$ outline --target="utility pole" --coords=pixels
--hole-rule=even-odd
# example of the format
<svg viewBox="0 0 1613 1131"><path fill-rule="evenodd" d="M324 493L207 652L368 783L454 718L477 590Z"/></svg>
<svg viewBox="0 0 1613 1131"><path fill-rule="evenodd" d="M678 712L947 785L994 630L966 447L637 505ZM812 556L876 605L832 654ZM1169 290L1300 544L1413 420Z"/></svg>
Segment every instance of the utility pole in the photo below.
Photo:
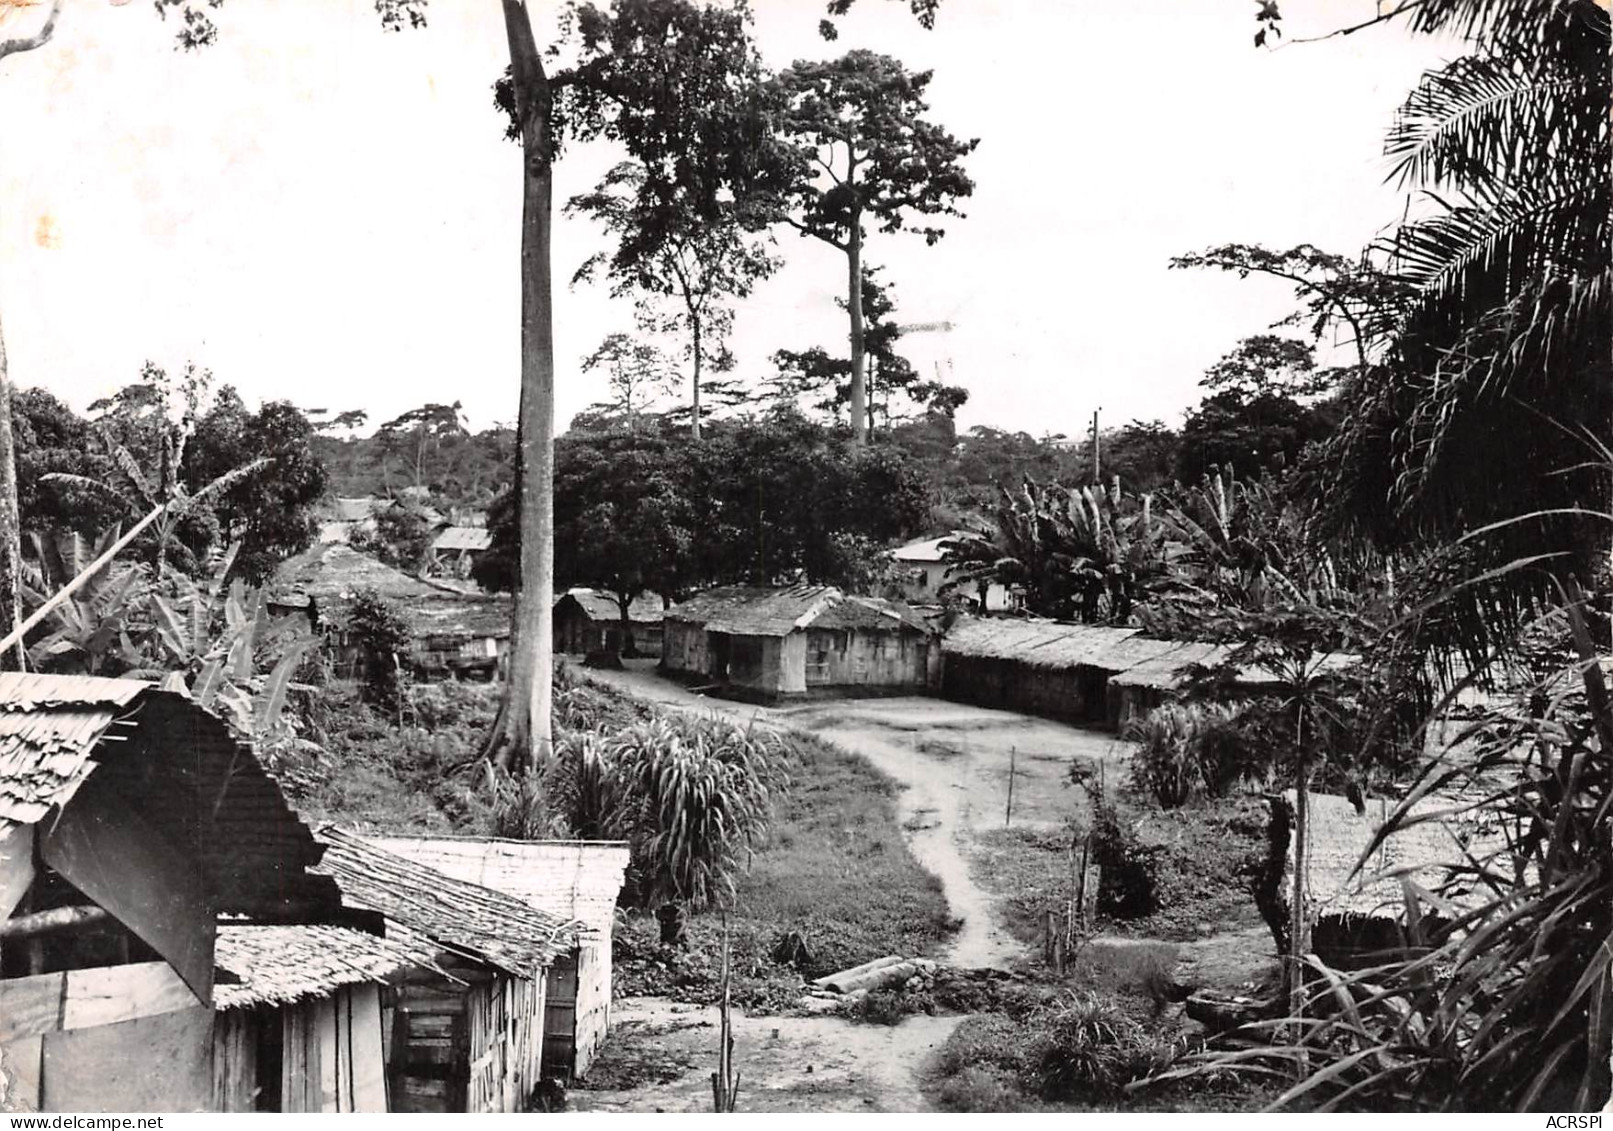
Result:
<svg viewBox="0 0 1613 1131"><path fill-rule="evenodd" d="M1101 470L1099 424L1099 410L1095 410L1093 414L1091 433L1092 451L1092 483L1095 487L1101 484Z"/></svg>

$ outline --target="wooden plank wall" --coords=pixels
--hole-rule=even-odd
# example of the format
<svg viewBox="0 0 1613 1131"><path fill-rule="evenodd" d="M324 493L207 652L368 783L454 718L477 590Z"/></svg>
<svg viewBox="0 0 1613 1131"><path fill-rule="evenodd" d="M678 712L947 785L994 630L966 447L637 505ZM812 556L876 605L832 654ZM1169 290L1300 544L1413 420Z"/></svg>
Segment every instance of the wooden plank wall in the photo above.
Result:
<svg viewBox="0 0 1613 1131"><path fill-rule="evenodd" d="M259 1086L257 1058L257 1016L251 1009L233 1009L220 1013L215 1023L213 1043L213 1109L222 1112L252 1112L256 1110L256 1099Z"/></svg>
<svg viewBox="0 0 1613 1131"><path fill-rule="evenodd" d="M474 987L467 995L467 1014L471 1059L467 1110L473 1113L513 1113L527 1110L528 1101L540 1080L545 995L543 978L528 980L501 976L492 982Z"/></svg>
<svg viewBox="0 0 1613 1131"><path fill-rule="evenodd" d="M608 1032L612 989L611 983L610 940L586 940L578 951L577 966L578 974L574 1038L575 1048L572 1074L579 1077L585 1075Z"/></svg>

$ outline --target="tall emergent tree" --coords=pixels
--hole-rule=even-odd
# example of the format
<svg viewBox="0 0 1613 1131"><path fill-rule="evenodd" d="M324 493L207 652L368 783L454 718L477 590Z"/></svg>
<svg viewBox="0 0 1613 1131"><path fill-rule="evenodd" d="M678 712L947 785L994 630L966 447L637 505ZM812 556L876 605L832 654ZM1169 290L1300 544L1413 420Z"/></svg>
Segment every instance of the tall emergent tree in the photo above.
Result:
<svg viewBox="0 0 1613 1131"><path fill-rule="evenodd" d="M902 230L915 217L961 216L955 202L972 194L973 184L959 162L978 145L978 139L962 142L923 117L929 108L924 96L933 72L909 73L897 59L859 49L831 62L798 61L776 80L784 105L781 128L794 150L798 175L785 221L805 235L822 241L842 252L847 258L847 307L850 323L850 413L854 438L860 446L867 436L866 340L863 255L867 224L888 232ZM945 233L933 223L925 221L912 229L932 244Z"/></svg>
<svg viewBox="0 0 1613 1131"><path fill-rule="evenodd" d="M0 630L8 634L21 624L20 570L21 566L20 521L17 486L17 475L11 416L12 383L10 379L3 335L0 331ZM62 0L53 0L49 13L38 31L29 36L9 38L0 42L0 61L10 55L34 50L46 44L53 35ZM20 640L14 654L18 668L25 666L25 654ZM9 662L0 655L0 668Z"/></svg>

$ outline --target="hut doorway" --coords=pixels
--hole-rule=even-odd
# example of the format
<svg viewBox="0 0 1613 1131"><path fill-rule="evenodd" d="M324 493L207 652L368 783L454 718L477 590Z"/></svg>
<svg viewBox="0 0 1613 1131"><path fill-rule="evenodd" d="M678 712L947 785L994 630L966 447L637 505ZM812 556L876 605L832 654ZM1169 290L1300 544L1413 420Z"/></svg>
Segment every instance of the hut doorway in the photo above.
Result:
<svg viewBox="0 0 1613 1131"><path fill-rule="evenodd" d="M468 1038L464 995L442 992L432 987L405 985L392 990L392 1036L388 1059L390 1111L406 1113L449 1113L466 1111L469 1075Z"/></svg>
<svg viewBox="0 0 1613 1131"><path fill-rule="evenodd" d="M544 1076L569 1079L572 1075L576 1057L577 1001L579 983L577 956L573 954L556 959L547 976L542 1053L542 1071Z"/></svg>

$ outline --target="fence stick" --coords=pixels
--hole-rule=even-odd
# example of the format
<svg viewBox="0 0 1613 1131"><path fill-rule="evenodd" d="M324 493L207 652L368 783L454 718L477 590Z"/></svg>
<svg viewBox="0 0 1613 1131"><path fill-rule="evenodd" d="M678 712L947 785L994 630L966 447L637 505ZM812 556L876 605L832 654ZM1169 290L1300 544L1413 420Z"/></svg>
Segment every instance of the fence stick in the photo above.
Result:
<svg viewBox="0 0 1613 1131"><path fill-rule="evenodd" d="M1011 760L1008 784L1007 802L1005 816L1005 828L1009 827L1011 823L1012 806L1017 759L1017 747L1011 747Z"/></svg>

